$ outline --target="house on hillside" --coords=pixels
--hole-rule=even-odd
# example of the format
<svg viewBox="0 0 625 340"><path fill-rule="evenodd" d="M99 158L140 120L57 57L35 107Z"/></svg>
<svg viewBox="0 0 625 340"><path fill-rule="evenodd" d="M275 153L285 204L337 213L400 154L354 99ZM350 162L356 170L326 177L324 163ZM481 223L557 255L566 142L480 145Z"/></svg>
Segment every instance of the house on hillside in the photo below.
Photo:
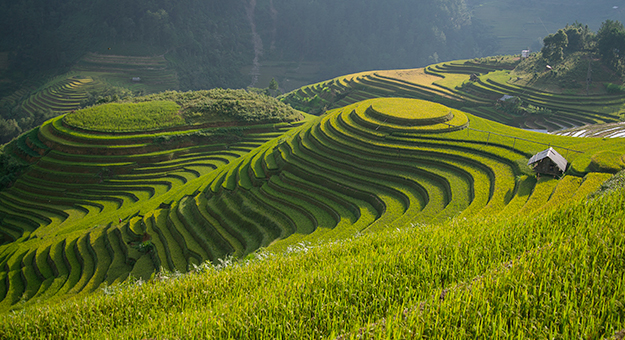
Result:
<svg viewBox="0 0 625 340"><path fill-rule="evenodd" d="M506 102L510 100L516 100L516 97L515 96L507 95L503 95L502 97L497 100L501 102Z"/></svg>
<svg viewBox="0 0 625 340"><path fill-rule="evenodd" d="M539 174L544 174L556 176L561 176L566 170L568 163L566 159L556 151L550 147L548 149L540 152L531 157L528 163L528 166L532 167L535 172Z"/></svg>

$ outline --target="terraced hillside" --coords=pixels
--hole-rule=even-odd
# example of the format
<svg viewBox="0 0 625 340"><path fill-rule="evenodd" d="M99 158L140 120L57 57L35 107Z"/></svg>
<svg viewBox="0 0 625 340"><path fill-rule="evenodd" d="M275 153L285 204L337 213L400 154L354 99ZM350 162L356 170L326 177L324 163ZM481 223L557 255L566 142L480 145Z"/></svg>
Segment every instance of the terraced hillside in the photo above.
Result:
<svg viewBox="0 0 625 340"><path fill-rule="evenodd" d="M167 128L146 130L134 116L117 118L120 124L125 119L136 121L130 128L125 124L123 133L108 132L102 127L89 130L78 127L77 120L68 117L90 114L100 116L104 112L112 113L112 104L55 118L26 134L8 147L15 155L31 165L10 188L0 191L0 266L2 270L0 281L0 309L6 309L21 301L35 301L93 291L100 286L122 281L129 276L144 277L163 267L186 271L189 265L218 258L192 247L189 251L185 243L197 240L181 227L175 214L156 216L155 209L180 207L180 199L200 190L207 185L213 170L233 161L297 125L301 115L291 110L292 116L284 116L284 121L265 119L257 112L260 120L256 122L239 121L234 117L214 117L214 111L200 111L209 106L213 97L223 106L232 98L248 112L257 105L254 94L241 95L241 91L218 90L193 93L171 93L162 95L179 102L148 101L168 112L152 112L141 103L126 103L123 112L131 112L133 107L141 108L137 114L142 118L159 113L159 122L175 121L174 125ZM268 113L289 109L275 101L257 103ZM163 246L175 247L181 242L170 257ZM188 120L180 122L180 115ZM180 214L183 221L188 216Z"/></svg>
<svg viewBox="0 0 625 340"><path fill-rule="evenodd" d="M374 71L350 75L311 85L285 95L282 100L303 111L317 114L329 109L341 107L366 99L381 97L404 97L422 99L438 102L507 125L530 129L542 129L550 131L590 124L613 123L621 121L625 98L618 94L593 95L554 93L542 91L530 86L520 84L514 70L519 61L511 58L490 58L485 61L474 60L447 62L429 66L423 69L391 71ZM511 107L501 99L508 96L523 103L522 109ZM471 81L471 75L477 76Z"/></svg>
<svg viewBox="0 0 625 340"><path fill-rule="evenodd" d="M230 245L242 255L259 246L270 244L272 235L293 235L272 245L278 247L305 240L337 238L364 230L376 230L391 225L415 224L439 221L456 216L527 213L556 206L569 199L581 199L598 187L611 174L592 171L608 171L599 165L604 154L595 157L598 150L608 149L619 155L625 154L625 146L619 141L596 141L592 143L576 138L550 137L546 140L543 135L505 127L441 105L417 100L396 98L367 100L332 111L314 122L293 131L242 159L240 164L232 164L223 169L202 195L194 197L196 204L207 209L223 225L250 225L251 235L234 230L238 240ZM547 177L536 178L525 164L531 155L546 148L549 144L565 154L571 163L568 174L560 180ZM265 212L279 210L293 222L274 221L272 229L267 217L235 222L227 220L226 216L243 212L219 209L242 204ZM622 159L614 159L619 168L625 166ZM255 225L254 220L264 221ZM246 214L249 208L241 208Z"/></svg>
<svg viewBox="0 0 625 340"><path fill-rule="evenodd" d="M617 140L586 142L578 138L550 137L506 127L439 104L411 99L373 99L347 106L295 128L290 123L237 126L240 136L213 134L207 138L187 133L191 130L109 134L79 130L65 124L63 118L53 119L23 138L21 156L37 163L8 190L0 192L3 210L2 229L5 245L0 248L2 309L14 308L19 301L37 301L87 293L133 276L148 278L157 270L186 271L206 260L216 262L230 255L241 257L263 247L280 250L298 242L342 238L359 232L381 230L390 225L419 224L445 220L454 216L526 214L555 207L568 200L582 199L611 175L601 165L623 166L622 159L607 158L600 150L610 150L616 155L625 154L625 146ZM572 161L568 174L561 179L533 176L525 164L532 154L547 147L547 141ZM181 135L185 138L159 144L161 137Z"/></svg>
<svg viewBox="0 0 625 340"><path fill-rule="evenodd" d="M243 257L263 247L280 250L302 241L318 241L341 238L394 226L434 223L458 216L525 215L554 208L569 200L582 200L615 172L625 167L625 145L619 140L586 139L533 133L493 122L477 115L514 122L518 117L496 110L494 100L508 90L529 103L546 103L544 94L507 84L510 63L457 62L437 65L421 70L383 71L358 74L303 88L286 96L284 100L308 108L332 109L322 116L303 121L300 114L270 98L241 91L168 92L82 110L52 119L13 142L7 149L30 167L10 188L0 191L0 311L87 293L132 277L149 278L160 270L185 272L206 261L217 263L228 256ZM549 101L559 109L558 123L580 120L610 121L618 116L584 109L621 105L618 97L586 98L580 107ZM530 156L552 146L570 161L563 179L534 175L526 165ZM467 82L471 74L482 74L475 82ZM529 118L521 117L526 127L530 127Z"/></svg>
<svg viewBox="0 0 625 340"><path fill-rule="evenodd" d="M179 88L178 79L177 75L174 70L168 67L168 62L164 56L141 57L135 56L105 55L106 54L89 53L72 68L73 71L96 78L113 85L135 90L142 89L147 92L152 93L170 90L175 90Z"/></svg>
<svg viewBox="0 0 625 340"><path fill-rule="evenodd" d="M0 100L0 105L7 107L18 107L25 111L27 115L36 117L49 112L59 114L79 109L83 100L87 98L87 92L104 88L111 85L149 93L153 93L179 89L177 75L168 66L164 56L148 57L121 56L94 54L87 55L76 64L69 73L48 81L44 84L25 86L12 94Z"/></svg>
<svg viewBox="0 0 625 340"><path fill-rule="evenodd" d="M560 130L553 133L555 134L564 136L583 137L617 138L625 137L625 123L619 123L603 124L587 125L568 129Z"/></svg>
<svg viewBox="0 0 625 340"><path fill-rule="evenodd" d="M14 119L15 129L3 136L2 142L10 141L22 131L27 131L39 125L49 118L78 109L82 106L128 97L140 94L156 93L168 90L175 90L179 88L177 75L169 65L164 56L143 57L129 56L101 55L93 53L87 55L72 67L71 71L52 79L42 79L34 83L23 84L11 94L0 99L0 105L3 109L2 118L6 120Z"/></svg>
<svg viewBox="0 0 625 340"><path fill-rule="evenodd" d="M30 94L23 97L24 99L20 101L21 108L32 116L36 116L44 112L49 112L66 113L80 108L81 101L85 99L87 95L87 91L93 88L93 79L90 77L74 76L67 78L63 77L46 85L41 89L37 90Z"/></svg>

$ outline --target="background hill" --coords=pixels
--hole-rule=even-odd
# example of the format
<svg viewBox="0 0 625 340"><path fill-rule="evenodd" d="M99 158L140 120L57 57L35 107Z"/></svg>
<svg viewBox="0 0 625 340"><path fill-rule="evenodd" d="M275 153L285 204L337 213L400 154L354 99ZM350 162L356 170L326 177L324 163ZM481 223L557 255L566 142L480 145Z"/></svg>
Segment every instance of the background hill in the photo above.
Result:
<svg viewBox="0 0 625 340"><path fill-rule="evenodd" d="M86 103L170 90L208 89L216 87L239 88L250 86L266 87L274 77L282 91L289 91L320 80L362 70L412 68L452 59L479 57L496 53L515 54L524 48L540 49L543 37L567 23L585 22L595 31L605 19L621 19L622 12L606 1L592 4L567 2L559 0L536 2L443 0L416 4L403 0L395 0L384 4L355 1L344 2L264 0L201 3L185 0L176 2L135 0L128 2L92 1L89 6L73 1L56 1L2 2L0 14L0 27L4 33L0 40L0 143L6 142L23 132L62 112L68 112Z"/></svg>
<svg viewBox="0 0 625 340"><path fill-rule="evenodd" d="M197 89L219 87L244 87L252 83L250 75L241 73L241 67L265 60L291 62L322 62L327 66L316 76L327 77L332 74L382 67L405 67L432 62L438 58L449 59L488 53L493 50L473 23L463 0L440 0L423 4L397 0L381 4L370 1L346 1L338 3L329 1L288 1L282 0L197 2L184 0L175 2L134 0L130 1L92 1L89 6L73 1L4 2L2 6L0 51L8 54L8 78L17 79L25 76L71 66L88 52L136 56L165 55L179 75L181 89Z"/></svg>
<svg viewBox="0 0 625 340"><path fill-rule="evenodd" d="M439 60L487 54L493 51L494 40L487 37L478 23L473 22L463 0L442 0L417 4L403 0L382 4L371 1L323 1L249 0L201 2L184 0L178 1L92 1L88 6L79 1L1 2L0 7L0 87L0 144L56 115L76 109L87 97L119 98L168 90L192 90L216 88L266 87L276 77L283 90L291 90L312 82L338 75L365 69L408 67L428 64ZM76 83L75 78L89 80L89 86Z"/></svg>
<svg viewBox="0 0 625 340"><path fill-rule="evenodd" d="M606 0L591 1L574 1L552 0L541 1L533 0L523 2L508 0L473 0L468 2L468 6L474 19L489 28L488 32L493 35L498 44L495 50L495 54L505 55L510 54L518 54L521 49L530 49L537 52L542 48L543 38L568 24L572 25L576 22L584 23L593 31L597 31L605 20L617 20L621 22L625 20L625 6L618 2Z"/></svg>

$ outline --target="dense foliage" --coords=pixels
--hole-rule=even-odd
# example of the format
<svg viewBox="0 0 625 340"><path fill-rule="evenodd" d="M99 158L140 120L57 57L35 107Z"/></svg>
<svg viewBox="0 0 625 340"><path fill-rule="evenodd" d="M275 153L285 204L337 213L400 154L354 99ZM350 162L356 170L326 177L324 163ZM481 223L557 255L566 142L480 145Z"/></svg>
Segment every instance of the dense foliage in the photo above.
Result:
<svg viewBox="0 0 625 340"><path fill-rule="evenodd" d="M621 22L608 20L605 21L600 29L597 33L597 48L603 59L622 75L625 73L625 28Z"/></svg>
<svg viewBox="0 0 625 340"><path fill-rule="evenodd" d="M143 97L135 98L134 101L140 102L144 101L165 100L173 101L182 106L183 116L188 124L202 123L212 121L222 121L227 118L245 122L280 122L297 120L301 119L301 114L274 98L257 92L243 90L221 89L210 90L185 92L169 91Z"/></svg>
<svg viewBox="0 0 625 340"><path fill-rule="evenodd" d="M6 150L7 148L5 144L0 150L0 190L12 184L18 177L27 167L27 163L26 165L25 162L21 161L11 153Z"/></svg>
<svg viewBox="0 0 625 340"><path fill-rule="evenodd" d="M234 120L244 122L281 122L298 120L302 118L301 114L279 101L263 94L244 90L218 89L211 90L182 92L170 91L142 97L130 98L120 103L107 103L86 108L69 114L63 118L65 123L73 127L90 130L114 132L143 131L168 128L187 124L218 123Z"/></svg>
<svg viewBox="0 0 625 340"><path fill-rule="evenodd" d="M543 58L547 61L553 63L559 63L566 57L577 52L583 51L596 53L608 65L621 76L625 73L625 53L621 52L625 50L625 28L620 21L605 20L599 30L595 33L589 30L588 26L584 26L579 23L573 25L569 25L553 34L550 34L543 39L544 45L541 51Z"/></svg>
<svg viewBox="0 0 625 340"><path fill-rule="evenodd" d="M243 87L249 84L249 76L240 72L241 66L251 64L255 54L262 55L264 59L326 62L325 75L349 72L362 69L419 66L441 59L476 56L492 52L493 42L471 18L464 0L441 0L417 3L401 0L380 3L372 1L310 1L296 0L222 1L198 1L186 0L173 2L165 0L92 1L87 5L80 1L32 1L3 2L0 6L0 51L10 51L10 75L16 77L71 65L87 51L113 53L166 54L177 70L182 89L196 89L218 87ZM252 42L252 24L258 34L257 45Z"/></svg>

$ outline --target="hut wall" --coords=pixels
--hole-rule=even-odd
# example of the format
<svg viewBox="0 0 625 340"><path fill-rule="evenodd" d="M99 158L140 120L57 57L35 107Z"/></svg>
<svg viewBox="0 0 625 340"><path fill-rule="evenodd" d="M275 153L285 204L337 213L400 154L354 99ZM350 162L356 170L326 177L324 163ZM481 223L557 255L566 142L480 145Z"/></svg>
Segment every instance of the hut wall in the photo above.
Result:
<svg viewBox="0 0 625 340"><path fill-rule="evenodd" d="M534 171L541 174L547 174L557 176L561 175L561 172L555 163L548 158L546 158L536 163L535 168L534 166Z"/></svg>

